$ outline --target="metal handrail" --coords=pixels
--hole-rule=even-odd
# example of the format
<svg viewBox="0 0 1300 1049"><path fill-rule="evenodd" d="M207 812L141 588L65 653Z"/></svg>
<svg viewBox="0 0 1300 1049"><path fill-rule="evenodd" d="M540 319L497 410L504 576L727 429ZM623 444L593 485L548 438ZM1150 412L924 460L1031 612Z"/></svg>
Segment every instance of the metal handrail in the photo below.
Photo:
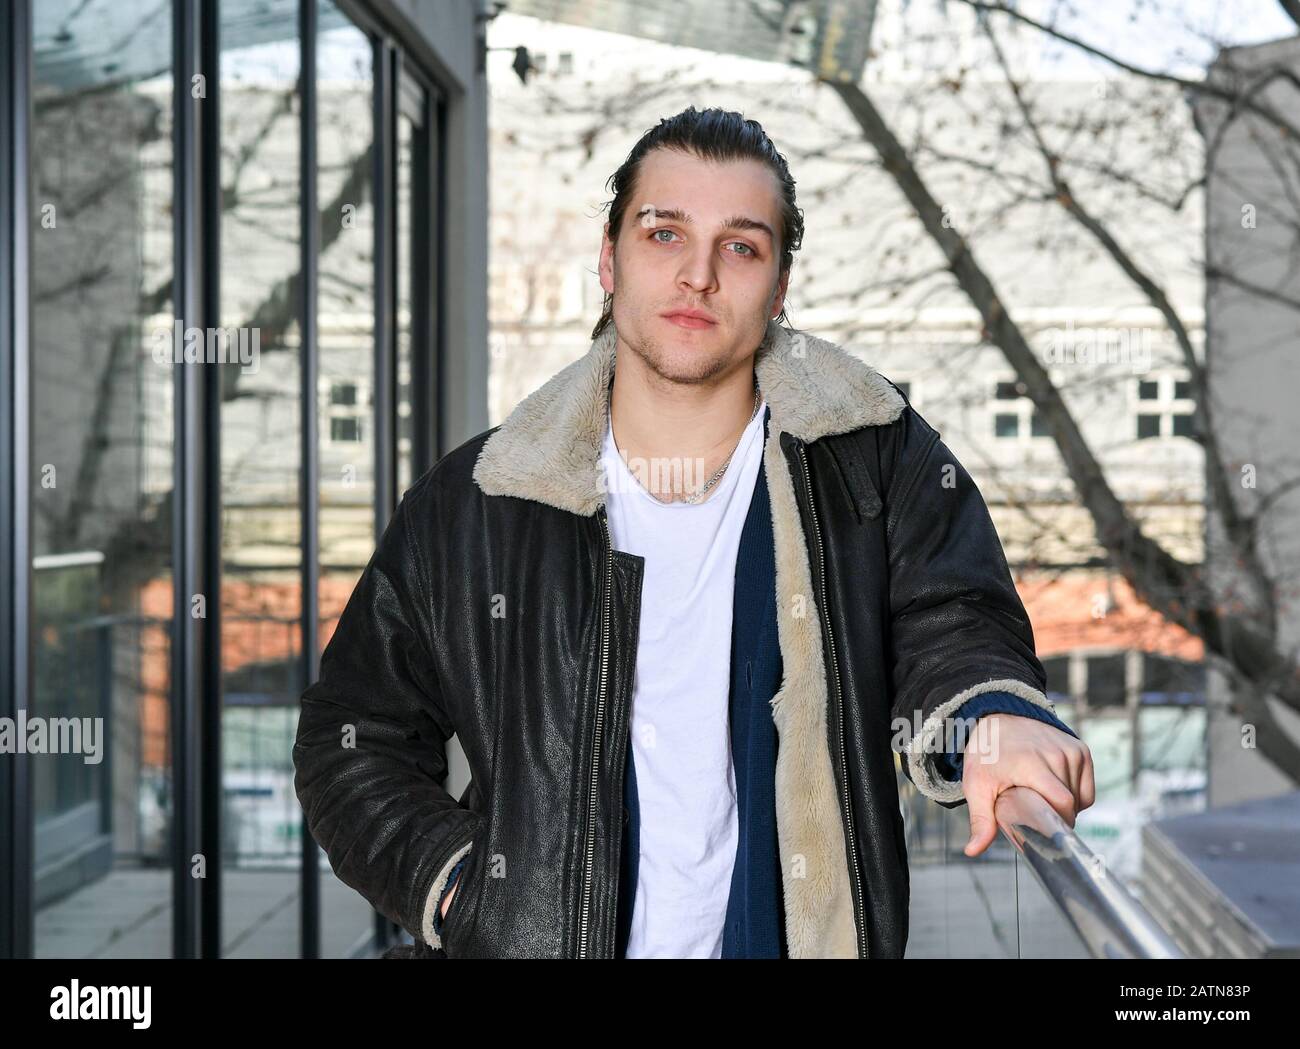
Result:
<svg viewBox="0 0 1300 1049"><path fill-rule="evenodd" d="M1011 787L997 796L994 816L1002 832L1023 857L1046 892L1095 958L1181 959L1187 957L1168 934L1115 877L1107 872L1103 858L1092 852L1042 795L1028 787Z"/></svg>

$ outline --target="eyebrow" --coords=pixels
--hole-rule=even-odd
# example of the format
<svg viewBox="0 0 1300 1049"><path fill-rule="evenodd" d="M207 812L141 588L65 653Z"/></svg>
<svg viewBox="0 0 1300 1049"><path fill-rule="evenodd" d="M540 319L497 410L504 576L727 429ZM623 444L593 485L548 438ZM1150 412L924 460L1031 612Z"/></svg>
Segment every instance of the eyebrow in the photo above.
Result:
<svg viewBox="0 0 1300 1049"><path fill-rule="evenodd" d="M727 230L756 231L765 233L771 241L776 242L775 233L767 223L747 216L738 214L724 221L723 228ZM680 208L661 208L646 204L637 214L638 222L647 210L653 207L656 218L689 226L693 224L693 218Z"/></svg>

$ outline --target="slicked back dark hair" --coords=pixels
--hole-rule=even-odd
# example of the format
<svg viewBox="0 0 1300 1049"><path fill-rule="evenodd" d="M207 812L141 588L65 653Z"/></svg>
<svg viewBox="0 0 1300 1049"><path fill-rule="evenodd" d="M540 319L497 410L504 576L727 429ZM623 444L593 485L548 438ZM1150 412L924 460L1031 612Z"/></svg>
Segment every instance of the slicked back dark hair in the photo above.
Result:
<svg viewBox="0 0 1300 1049"><path fill-rule="evenodd" d="M751 159L766 164L776 176L781 188L781 218L779 231L781 251L779 274L788 273L802 241L804 226L803 213L796 203L795 184L786 161L757 121L745 118L738 112L714 108L699 110L692 106L674 116L666 118L644 134L606 185L615 195L608 204L611 241L617 242L625 212L634 194L642 160L654 149L670 149L693 154L704 160L722 162ZM613 319L613 296L606 292L600 318L591 334L596 339ZM788 324L784 304L777 321Z"/></svg>

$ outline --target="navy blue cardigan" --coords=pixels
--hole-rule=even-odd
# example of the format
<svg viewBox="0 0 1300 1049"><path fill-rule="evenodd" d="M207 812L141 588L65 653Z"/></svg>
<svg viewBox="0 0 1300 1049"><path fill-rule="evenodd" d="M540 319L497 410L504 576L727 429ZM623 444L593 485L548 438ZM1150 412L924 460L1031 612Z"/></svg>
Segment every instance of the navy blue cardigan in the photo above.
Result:
<svg viewBox="0 0 1300 1049"><path fill-rule="evenodd" d="M761 465L740 541L735 575L729 707L732 757L736 780L739 834L722 946L722 958L782 958L787 956L775 803L775 773L778 739L769 703L780 687L783 671L776 616L774 541L765 467ZM632 746L628 746L624 787L625 814L617 914L616 958L625 958L635 897L639 852L639 808ZM1003 712L1038 718L1075 736L1071 729L1044 709L1008 693L992 692L977 696L959 708L960 718ZM941 770L960 780L963 754L957 753L939 757ZM441 926L441 906L435 913L435 927ZM458 876L459 864L448 883L448 891ZM765 440L770 409L764 419Z"/></svg>

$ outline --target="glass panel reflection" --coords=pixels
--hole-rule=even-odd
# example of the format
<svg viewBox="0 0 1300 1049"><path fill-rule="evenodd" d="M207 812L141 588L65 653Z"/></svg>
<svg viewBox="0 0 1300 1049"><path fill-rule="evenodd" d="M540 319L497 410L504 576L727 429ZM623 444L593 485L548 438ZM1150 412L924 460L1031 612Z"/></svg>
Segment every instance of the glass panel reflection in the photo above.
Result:
<svg viewBox="0 0 1300 1049"><path fill-rule="evenodd" d="M412 179L414 163L415 133L410 117L403 111L397 119L396 196L396 340L395 455L397 494L399 499L413 481L413 429L414 420L412 397L413 310L412 295L412 247L418 240L412 238Z"/></svg>
<svg viewBox="0 0 1300 1049"><path fill-rule="evenodd" d="M167 347L172 329L172 110L170 6L152 1L46 0L34 8L33 228L33 399L34 687L29 718L67 718L58 753L32 754L35 828L35 952L38 957L169 957L172 949L172 891L167 847L172 791L169 741L173 381L175 366L151 351Z"/></svg>
<svg viewBox="0 0 1300 1049"><path fill-rule="evenodd" d="M345 20L333 3L321 2L318 47L318 191L322 215L319 285L320 594L320 643L323 651L375 545L373 412L375 284L374 280L373 113L373 49L368 36ZM341 957L371 936L375 912L362 896L336 879L322 850L322 956Z"/></svg>
<svg viewBox="0 0 1300 1049"><path fill-rule="evenodd" d="M395 456L398 499L437 457L436 438L437 371L435 357L436 281L433 245L437 193L436 138L428 90L405 65L400 66L397 95L395 248L396 252L396 334Z"/></svg>
<svg viewBox="0 0 1300 1049"><path fill-rule="evenodd" d="M222 368L222 563L223 957L298 957L302 814L293 787L292 745L301 689L301 533L299 509L301 341L299 106L300 47L294 5L282 5L249 26L235 4L222 7L221 100L221 323L233 340L237 332L254 351Z"/></svg>

